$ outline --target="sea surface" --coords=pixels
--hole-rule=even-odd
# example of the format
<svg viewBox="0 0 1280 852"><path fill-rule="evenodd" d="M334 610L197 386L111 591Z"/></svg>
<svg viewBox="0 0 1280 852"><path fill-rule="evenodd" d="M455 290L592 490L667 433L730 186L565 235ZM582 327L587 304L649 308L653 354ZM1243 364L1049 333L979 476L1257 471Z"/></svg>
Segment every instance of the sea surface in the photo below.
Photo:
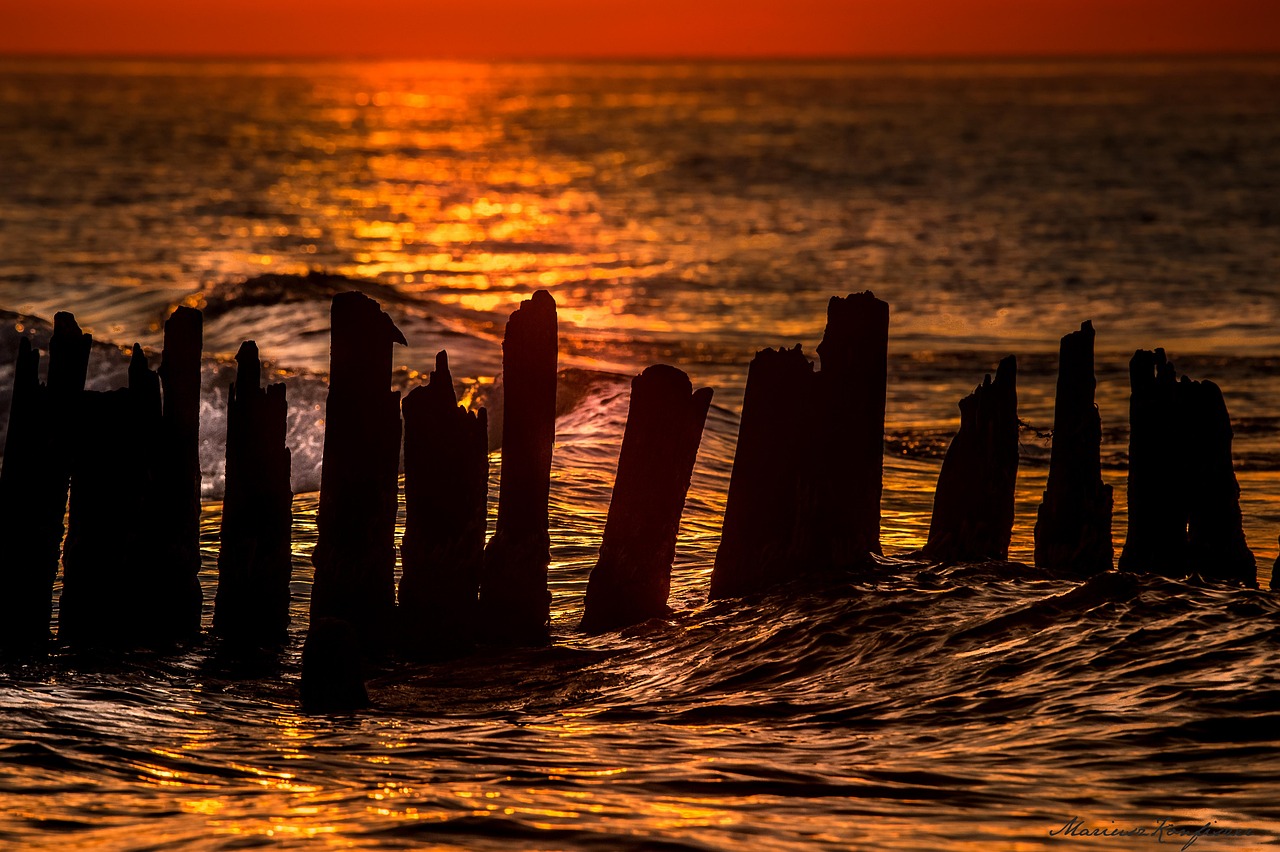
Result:
<svg viewBox="0 0 1280 852"><path fill-rule="evenodd" d="M102 657L56 653L47 662L0 666L0 848L89 850L305 848L568 849L1178 849L1189 840L1169 828L1210 825L1252 835L1195 838L1194 850L1260 848L1280 833L1280 596L1267 590L1280 518L1280 59L713 64L200 63L0 59L0 425L7 421L13 354L22 335L44 346L54 312L69 309L96 338L89 387L123 385L126 347L137 340L158 360L161 321L179 303L204 309L206 361L202 421L206 625L215 591L226 395L239 342L252 338L289 394L295 513L292 642L253 672L226 666L212 641L171 652ZM415 387L444 348L467 404L499 408L502 325L521 299L547 288L559 303L561 381L551 501L554 646L373 672L373 710L344 718L301 714L297 686L311 581L332 294L355 288L377 297L409 339L396 353L395 387ZM760 347L818 343L829 297L869 289L892 306L881 564L860 574L743 601L705 602L735 446L747 364ZM1071 582L1029 568L1034 517L1047 472L1058 339L1088 318L1096 326L1104 476L1115 488L1114 547L1124 544L1128 359L1135 348L1165 347L1182 373L1221 384L1231 413L1246 532L1264 591L1118 574ZM633 375L661 361L716 389L677 545L671 619L589 639L576 630L606 514ZM925 541L940 460L958 423L957 403L1007 353L1017 354L1023 438L1011 564L931 566L900 559ZM1063 830L1076 817L1085 829L1136 830L1131 836L1083 836ZM502 457L494 434L492 497Z"/></svg>

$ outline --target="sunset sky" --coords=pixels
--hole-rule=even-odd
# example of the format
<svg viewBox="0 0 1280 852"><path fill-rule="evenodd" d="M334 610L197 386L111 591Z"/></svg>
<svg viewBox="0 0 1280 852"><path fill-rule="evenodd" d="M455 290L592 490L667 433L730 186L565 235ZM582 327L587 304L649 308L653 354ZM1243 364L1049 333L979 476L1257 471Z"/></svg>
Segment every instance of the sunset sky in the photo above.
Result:
<svg viewBox="0 0 1280 852"><path fill-rule="evenodd" d="M408 58L686 57L927 56L1149 53L1280 52L1280 2L1273 0L456 0L0 0L0 53L267 56L362 56Z"/></svg>

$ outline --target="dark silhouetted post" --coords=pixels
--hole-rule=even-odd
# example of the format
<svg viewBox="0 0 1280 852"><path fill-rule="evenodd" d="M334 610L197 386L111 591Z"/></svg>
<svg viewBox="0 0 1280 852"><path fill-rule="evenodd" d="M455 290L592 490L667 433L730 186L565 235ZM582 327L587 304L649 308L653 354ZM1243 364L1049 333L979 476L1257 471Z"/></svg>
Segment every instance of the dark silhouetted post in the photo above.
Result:
<svg viewBox="0 0 1280 852"><path fill-rule="evenodd" d="M987 375L982 385L960 402L961 425L945 456L935 493L933 513L928 540L922 552L926 559L941 562L1007 560L1014 513L1014 494L1018 464L1018 429L1015 357L1009 355L999 363L994 381Z"/></svg>
<svg viewBox="0 0 1280 852"><path fill-rule="evenodd" d="M73 645L117 647L158 642L165 645L170 637L162 607L170 604L164 574L174 567L161 561L154 521L156 516L155 449L161 430L160 377L149 368L141 348L135 344L129 369L129 388L107 392L83 392L81 408L84 422L93 426L82 430L73 455L67 533L63 556L64 584L60 600L59 641Z"/></svg>
<svg viewBox="0 0 1280 852"><path fill-rule="evenodd" d="M238 349L236 381L230 387L228 405L225 486L218 563L218 581L213 628L226 641L239 646L267 646L286 642L290 603L292 499L290 451L286 445L287 413L285 386L282 382L261 388L261 366L255 342L247 341Z"/></svg>
<svg viewBox="0 0 1280 852"><path fill-rule="evenodd" d="M868 292L830 298L826 331L817 349L822 367L817 377L823 416L819 453L812 463L820 469L824 484L819 503L817 557L829 567L846 568L865 560L868 553L880 554L880 514L886 399L889 305Z"/></svg>
<svg viewBox="0 0 1280 852"><path fill-rule="evenodd" d="M398 392L390 391L393 344L406 342L402 333L373 300L355 291L334 296L331 312L331 356L318 516L318 541L312 557L315 573L310 612L313 625L326 616L346 621L355 629L365 651L377 651L390 636L394 615L395 528L401 427Z"/></svg>
<svg viewBox="0 0 1280 852"><path fill-rule="evenodd" d="M302 655L301 701L304 711L312 713L348 713L367 707L370 701L363 680L363 667L360 636L348 622L339 619L324 617L311 622Z"/></svg>
<svg viewBox="0 0 1280 852"><path fill-rule="evenodd" d="M57 313L51 340L47 387L40 385L38 377L39 354L25 337L20 340L2 472L0 476L0 537L5 549L0 564L0 652L43 650L49 640L53 590L63 537L72 448L92 338L81 332L71 313Z"/></svg>
<svg viewBox="0 0 1280 852"><path fill-rule="evenodd" d="M797 401L812 399L817 379L812 364L797 346L792 349L765 349L758 352L749 366L742 413L721 538L711 579L710 598L715 599L751 594L799 575L809 567L814 512L819 498L817 475L812 464L812 425L807 406Z"/></svg>
<svg viewBox="0 0 1280 852"><path fill-rule="evenodd" d="M1239 501L1240 489L1234 473L1232 458L1232 431L1229 414L1220 387L1211 381L1190 381L1184 376L1178 386L1182 409L1187 416L1186 433L1188 520L1188 558L1190 567L1204 577L1257 586L1256 560L1245 539Z"/></svg>
<svg viewBox="0 0 1280 852"><path fill-rule="evenodd" d="M1112 488L1102 482L1100 454L1102 432L1100 416L1094 401L1096 383L1094 371L1094 330L1090 321L1085 321L1079 330L1068 334L1061 339L1049 477L1035 528L1035 564L1041 567L1089 576L1112 569L1113 560L1111 532Z"/></svg>
<svg viewBox="0 0 1280 852"><path fill-rule="evenodd" d="M1186 450L1185 421L1180 405L1174 364L1166 359L1163 348L1153 351L1137 350L1130 362L1130 437L1128 483L1128 531L1118 565L1121 570L1181 577L1187 574L1187 523L1188 519L1184 455Z"/></svg>
<svg viewBox="0 0 1280 852"><path fill-rule="evenodd" d="M414 656L445 656L469 647L476 631L477 600L485 546L489 466L486 410L473 413L458 405L445 351L440 351L428 385L415 388L403 400L406 524L401 551L403 571L399 588L399 614L403 644Z"/></svg>
<svg viewBox="0 0 1280 852"><path fill-rule="evenodd" d="M505 329L503 348L503 399L502 454L497 531L486 547L480 592L480 605L485 639L503 643L535 644L545 642L549 636L550 596L547 586L547 569L550 561L548 515L550 475L555 425L555 401L558 349L557 312L553 298L545 291L537 291L512 314Z"/></svg>
<svg viewBox="0 0 1280 852"><path fill-rule="evenodd" d="M154 472L158 492L156 533L161 539L157 594L163 599L155 615L157 631L174 639L189 639L199 635L203 599L199 579L200 561L199 538L200 500L199 431L202 342L202 312L188 307L178 307L165 323L162 360L159 373L163 391L162 428Z"/></svg>
<svg viewBox="0 0 1280 852"><path fill-rule="evenodd" d="M629 413L599 559L590 576L581 628L589 632L603 632L667 615L671 571L681 516L713 391L707 387L694 392L685 372L663 364L649 367L632 382Z"/></svg>

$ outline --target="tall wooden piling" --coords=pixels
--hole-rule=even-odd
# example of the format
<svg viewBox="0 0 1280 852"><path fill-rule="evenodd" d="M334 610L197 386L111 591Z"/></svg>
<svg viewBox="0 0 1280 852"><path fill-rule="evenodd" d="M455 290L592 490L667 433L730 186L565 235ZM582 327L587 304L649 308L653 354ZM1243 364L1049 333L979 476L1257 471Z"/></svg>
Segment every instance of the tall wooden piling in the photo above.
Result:
<svg viewBox="0 0 1280 852"><path fill-rule="evenodd" d="M200 560L199 539L200 499L199 432L203 317L199 310L179 306L164 324L162 363L158 370L163 392L162 424L157 456L154 460L155 485L158 491L156 533L161 541L160 559L164 564L157 577L163 602L155 616L159 630L175 639L192 639L200 633L203 598L199 580Z"/></svg>
<svg viewBox="0 0 1280 852"><path fill-rule="evenodd" d="M1049 476L1035 527L1035 564L1040 567L1089 576L1111 569L1113 562L1111 520L1113 500L1111 487L1103 483L1101 473L1101 419L1094 401L1096 385L1094 370L1094 330L1090 321L1084 321L1079 330L1065 335L1061 340Z"/></svg>
<svg viewBox="0 0 1280 852"><path fill-rule="evenodd" d="M469 647L476 633L477 603L485 547L489 466L486 409L470 412L458 405L445 351L439 352L428 384L409 392L403 400L406 524L401 550L403 571L398 591L402 649L413 656L446 656Z"/></svg>
<svg viewBox="0 0 1280 852"><path fill-rule="evenodd" d="M1239 500L1240 489L1234 473L1232 457L1232 431L1229 414L1220 387L1209 380L1191 381L1184 376L1178 386L1182 410L1187 418L1186 433L1188 520L1188 566L1203 577L1257 587L1256 560L1245 539Z"/></svg>
<svg viewBox="0 0 1280 852"><path fill-rule="evenodd" d="M1123 570L1181 577L1188 572L1187 545L1188 502L1184 450L1186 446L1186 419L1181 408L1174 365L1166 357L1163 348L1152 351L1137 350L1130 362L1130 435L1127 497L1128 505L1128 528L1118 567Z"/></svg>
<svg viewBox="0 0 1280 852"><path fill-rule="evenodd" d="M62 544L73 445L92 338L79 329L71 313L57 313L51 340L47 384L42 386L38 379L39 354L25 337L20 341L0 485L0 539L6 543L0 560L0 653L44 650L49 640L53 590Z"/></svg>
<svg viewBox="0 0 1280 852"><path fill-rule="evenodd" d="M812 364L797 346L791 349L765 349L758 352L750 364L721 537L711 578L710 597L716 599L751 594L800 575L810 567L816 508L823 490L812 462L812 429L807 407L799 401L812 399L817 379Z"/></svg>
<svg viewBox="0 0 1280 852"><path fill-rule="evenodd" d="M171 604L169 577L173 566L161 558L162 548L155 531L159 495L155 474L155 453L161 431L160 377L150 369L140 347L134 344L127 388L104 392L83 392L81 409L84 421L94 427L82 430L73 453L67 533L63 556L64 582L59 609L59 642L84 647L160 646L171 642L170 623L162 609Z"/></svg>
<svg viewBox="0 0 1280 852"><path fill-rule="evenodd" d="M599 558L589 578L582 628L589 632L604 632L666 615L672 566L681 516L712 395L710 387L694 392L688 376L682 371L666 365L651 366L633 380L628 417Z"/></svg>
<svg viewBox="0 0 1280 852"><path fill-rule="evenodd" d="M402 333L374 300L355 291L334 296L331 312L331 359L325 423L317 544L312 557L315 573L310 612L313 623L324 617L349 622L367 652L382 651L389 640L394 616L395 527L401 427L398 392L390 390L393 344L406 342Z"/></svg>
<svg viewBox="0 0 1280 852"><path fill-rule="evenodd" d="M261 365L255 341L245 341L237 354L237 375L228 395L225 483L213 628L225 641L237 646L271 646L287 640L292 566L291 542L292 504L290 452L286 444L287 414L285 384L279 383L261 387Z"/></svg>
<svg viewBox="0 0 1280 852"><path fill-rule="evenodd" d="M961 425L945 456L935 493L933 513L927 542L921 553L928 559L941 562L1007 560L1014 513L1014 494L1018 463L1018 427L1016 384L1016 359L1011 354L999 363L994 382L988 373L982 385L960 402Z"/></svg>
<svg viewBox="0 0 1280 852"><path fill-rule="evenodd" d="M817 349L822 369L818 372L820 445L812 464L818 468L822 485L818 505L816 555L821 567L846 568L865 560L868 553L880 554L880 515L887 380L887 354L890 306L869 291L829 299L826 331Z"/></svg>
<svg viewBox="0 0 1280 852"><path fill-rule="evenodd" d="M554 442L558 337L556 303L547 291L537 291L512 314L505 329L503 345L503 396L502 455L497 528L485 551L479 599L484 640L502 643L540 644L549 638L550 596L547 585L547 570L550 560L548 513L551 459Z"/></svg>

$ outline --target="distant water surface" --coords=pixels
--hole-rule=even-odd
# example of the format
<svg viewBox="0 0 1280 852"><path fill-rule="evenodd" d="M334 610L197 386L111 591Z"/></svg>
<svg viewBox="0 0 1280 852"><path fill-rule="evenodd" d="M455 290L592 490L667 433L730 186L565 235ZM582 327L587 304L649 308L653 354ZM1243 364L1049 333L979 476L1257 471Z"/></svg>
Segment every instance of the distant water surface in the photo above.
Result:
<svg viewBox="0 0 1280 852"><path fill-rule="evenodd" d="M1278 831L1280 609L1273 594L1113 576L1080 585L998 566L922 567L894 563L826 589L797 588L755 602L705 604L749 359L758 348L819 341L830 295L870 289L892 306L883 544L892 556L924 542L940 458L959 418L956 404L1005 353L1018 354L1023 446L1013 558L1030 562L1031 532L1047 469L1057 338L1091 318L1096 326L1105 477L1116 486L1115 546L1123 544L1128 357L1136 347L1165 346L1182 372L1221 384L1232 412L1247 534L1266 585L1280 527L1280 59L1201 61L693 64L200 63L0 60L0 415L6 410L18 337L46 340L53 312L70 309L98 341L89 384L102 390L124 382L123 344L159 349L159 322L179 302L205 310L204 440L206 599L213 597L229 357L250 338L289 386L297 520L294 642L274 667L244 680L223 669L206 646L167 658L69 659L0 673L0 846L227 849L290 844L368 848L1013 848L1063 845L1047 834L1076 814L1095 825L1209 822ZM311 574L331 295L356 286L379 298L410 340L397 354L397 386L415 386L443 347L470 402L493 404L504 318L536 288L550 289L560 307L562 381L552 499L554 626L558 647L378 676L372 689L382 708L365 717L335 720L298 715L295 687ZM631 376L655 361L675 364L717 391L681 531L671 623L585 640L574 632L608 504ZM1090 848L1141 849L1135 839L1089 839Z"/></svg>

